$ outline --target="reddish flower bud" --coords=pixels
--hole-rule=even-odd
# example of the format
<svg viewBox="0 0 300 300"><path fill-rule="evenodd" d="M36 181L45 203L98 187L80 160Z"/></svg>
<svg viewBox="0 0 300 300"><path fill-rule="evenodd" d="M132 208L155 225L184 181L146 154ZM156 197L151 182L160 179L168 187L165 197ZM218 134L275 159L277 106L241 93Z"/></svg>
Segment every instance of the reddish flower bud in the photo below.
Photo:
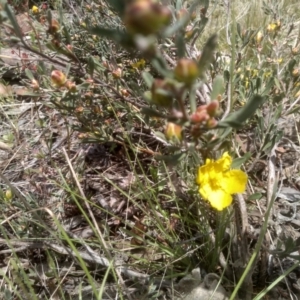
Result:
<svg viewBox="0 0 300 300"><path fill-rule="evenodd" d="M76 89L76 84L74 82L68 81L65 83L65 86L69 91L74 93L75 91L76 93L77 87Z"/></svg>
<svg viewBox="0 0 300 300"><path fill-rule="evenodd" d="M65 85L66 81L66 77L62 72L58 70L53 70L55 71L52 71L51 75L51 79L53 83L54 84L58 87L61 87Z"/></svg>
<svg viewBox="0 0 300 300"><path fill-rule="evenodd" d="M65 47L71 52L73 51L73 46L69 44Z"/></svg>
<svg viewBox="0 0 300 300"><path fill-rule="evenodd" d="M120 91L122 95L122 96L127 97L130 95L127 89L121 89Z"/></svg>
<svg viewBox="0 0 300 300"><path fill-rule="evenodd" d="M122 77L123 73L122 69L120 68L118 68L113 71L112 72L112 76L116 79L120 79Z"/></svg>
<svg viewBox="0 0 300 300"><path fill-rule="evenodd" d="M202 112L204 110L206 110L207 106L208 105L200 105L196 110L197 113Z"/></svg>
<svg viewBox="0 0 300 300"><path fill-rule="evenodd" d="M137 34L148 35L156 33L171 22L172 15L170 11L167 7L155 2L151 0L135 0L128 4L126 8L124 20L125 25L128 31L133 34Z"/></svg>
<svg viewBox="0 0 300 300"><path fill-rule="evenodd" d="M56 19L52 19L51 22L51 24L49 26L48 31L50 34L54 34L57 33L60 27L59 23Z"/></svg>
<svg viewBox="0 0 300 300"><path fill-rule="evenodd" d="M199 75L199 71L197 63L194 60L183 58L178 61L176 68L175 66L175 68L174 72L175 78L179 81L184 83L188 85L191 85L196 79Z"/></svg>
<svg viewBox="0 0 300 300"><path fill-rule="evenodd" d="M210 117L214 117L217 113L219 106L219 102L216 100L214 100L212 101L208 104L206 109L208 114L209 114Z"/></svg>
<svg viewBox="0 0 300 300"><path fill-rule="evenodd" d="M205 123L209 120L210 116L207 114L206 110L202 110L204 111L198 112L193 113L190 117L190 121L193 123Z"/></svg>

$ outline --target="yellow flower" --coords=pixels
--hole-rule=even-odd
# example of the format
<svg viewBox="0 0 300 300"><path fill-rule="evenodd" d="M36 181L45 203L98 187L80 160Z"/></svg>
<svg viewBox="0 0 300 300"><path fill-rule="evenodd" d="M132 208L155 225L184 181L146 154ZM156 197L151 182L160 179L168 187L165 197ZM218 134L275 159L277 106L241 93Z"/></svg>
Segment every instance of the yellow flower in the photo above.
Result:
<svg viewBox="0 0 300 300"><path fill-rule="evenodd" d="M143 69L145 67L146 61L144 59L140 59L140 60L136 62L131 64L131 67L134 68L139 69Z"/></svg>
<svg viewBox="0 0 300 300"><path fill-rule="evenodd" d="M210 202L211 206L220 211L229 206L232 202L232 194L237 193L241 193L245 191L247 180L247 174L240 170L230 170L232 159L228 152L225 152L221 158L216 161L208 159L206 160L206 164L198 168L198 174L196 180L197 184L200 185L199 191L202 197L206 200Z"/></svg>
<svg viewBox="0 0 300 300"><path fill-rule="evenodd" d="M32 8L32 13L34 14L38 14L39 12L39 8L38 7L34 5Z"/></svg>

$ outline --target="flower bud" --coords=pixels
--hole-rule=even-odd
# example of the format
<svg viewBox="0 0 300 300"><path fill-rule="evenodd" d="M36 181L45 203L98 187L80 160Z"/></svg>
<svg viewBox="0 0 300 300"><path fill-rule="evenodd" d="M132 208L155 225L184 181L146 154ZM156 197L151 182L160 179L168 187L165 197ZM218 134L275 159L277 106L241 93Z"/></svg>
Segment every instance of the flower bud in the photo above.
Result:
<svg viewBox="0 0 300 300"><path fill-rule="evenodd" d="M73 52L73 46L71 44L67 44L69 45L66 45L66 48L69 50L67 51Z"/></svg>
<svg viewBox="0 0 300 300"><path fill-rule="evenodd" d="M51 74L51 78L53 85L54 83L57 87L61 87L65 85L66 81L66 77L61 71L57 70L53 70Z"/></svg>
<svg viewBox="0 0 300 300"><path fill-rule="evenodd" d="M164 80L160 79L155 79L155 81L153 82L151 90L152 94L152 102L157 105L165 107L170 107L172 104L173 99L172 90L172 85L168 82Z"/></svg>
<svg viewBox="0 0 300 300"><path fill-rule="evenodd" d="M32 89L34 90L38 90L39 88L39 84L37 80L36 79L32 79L31 84Z"/></svg>
<svg viewBox="0 0 300 300"><path fill-rule="evenodd" d="M206 112L207 105L199 105L201 106L197 107L196 112L199 113L205 110Z"/></svg>
<svg viewBox="0 0 300 300"><path fill-rule="evenodd" d="M299 49L299 47L294 47L294 49L293 47L291 51L293 55L297 55L299 52L300 47Z"/></svg>
<svg viewBox="0 0 300 300"><path fill-rule="evenodd" d="M120 91L122 96L124 97L128 97L130 95L127 89L121 89Z"/></svg>
<svg viewBox="0 0 300 300"><path fill-rule="evenodd" d="M75 93L77 89L76 86L76 84L75 83L71 81L67 81L65 84L65 86L70 92Z"/></svg>
<svg viewBox="0 0 300 300"><path fill-rule="evenodd" d="M85 22L83 21L81 21L80 24L81 27L86 28L87 26Z"/></svg>
<svg viewBox="0 0 300 300"><path fill-rule="evenodd" d="M216 119L212 118L210 118L207 122L206 124L207 128L212 128L216 127L218 123Z"/></svg>
<svg viewBox="0 0 300 300"><path fill-rule="evenodd" d="M178 61L176 68L175 66L175 68L174 72L175 78L179 81L184 83L188 85L191 85L196 79L199 75L199 71L197 63L194 60L183 58Z"/></svg>
<svg viewBox="0 0 300 300"><path fill-rule="evenodd" d="M256 36L256 40L257 44L260 44L263 38L263 33L260 31L259 31Z"/></svg>
<svg viewBox="0 0 300 300"><path fill-rule="evenodd" d="M186 28L185 33L185 38L187 41L191 39L193 35L194 31L192 26L190 25L189 24Z"/></svg>
<svg viewBox="0 0 300 300"><path fill-rule="evenodd" d="M123 73L122 69L120 68L118 68L113 71L112 72L112 76L116 79L120 79L122 77Z"/></svg>
<svg viewBox="0 0 300 300"><path fill-rule="evenodd" d="M106 69L110 69L110 66L108 62L107 61L103 61L102 64Z"/></svg>
<svg viewBox="0 0 300 300"><path fill-rule="evenodd" d="M210 117L214 117L217 113L219 106L219 102L216 100L211 101L209 104L208 104L206 109L208 114Z"/></svg>
<svg viewBox="0 0 300 300"><path fill-rule="evenodd" d="M194 11L191 15L191 20L194 21L196 19L197 15L196 11Z"/></svg>
<svg viewBox="0 0 300 300"><path fill-rule="evenodd" d="M186 16L188 15L188 13L187 9L183 8L180 9L180 10L176 12L176 15L177 19L181 19Z"/></svg>
<svg viewBox="0 0 300 300"><path fill-rule="evenodd" d="M292 72L292 76L296 78L297 77L299 76L299 68L295 68Z"/></svg>
<svg viewBox="0 0 300 300"><path fill-rule="evenodd" d="M206 123L210 118L211 117L207 114L206 110L202 110L204 111L198 112L193 113L190 117L190 121L193 123L197 124L198 123Z"/></svg>
<svg viewBox="0 0 300 300"><path fill-rule="evenodd" d="M33 14L38 14L39 12L39 8L38 7L34 5L31 10Z"/></svg>
<svg viewBox="0 0 300 300"><path fill-rule="evenodd" d="M48 31L50 34L54 34L57 33L60 27L59 23L56 19L52 19L51 22L51 24L49 26Z"/></svg>
<svg viewBox="0 0 300 300"><path fill-rule="evenodd" d="M175 140L180 141L182 138L182 126L178 125L174 123L169 122L166 127L165 131L165 135L168 141L169 140Z"/></svg>
<svg viewBox="0 0 300 300"><path fill-rule="evenodd" d="M148 35L156 33L165 26L171 22L172 15L170 11L167 7L155 2L151 0L134 0L128 4L125 11L124 22L127 29L131 34L137 34Z"/></svg>
<svg viewBox="0 0 300 300"><path fill-rule="evenodd" d="M91 92L86 92L84 95L84 99L87 100L91 100L94 94Z"/></svg>
<svg viewBox="0 0 300 300"><path fill-rule="evenodd" d="M5 192L4 197L6 201L11 201L13 197L13 193L12 193L11 189L7 189Z"/></svg>

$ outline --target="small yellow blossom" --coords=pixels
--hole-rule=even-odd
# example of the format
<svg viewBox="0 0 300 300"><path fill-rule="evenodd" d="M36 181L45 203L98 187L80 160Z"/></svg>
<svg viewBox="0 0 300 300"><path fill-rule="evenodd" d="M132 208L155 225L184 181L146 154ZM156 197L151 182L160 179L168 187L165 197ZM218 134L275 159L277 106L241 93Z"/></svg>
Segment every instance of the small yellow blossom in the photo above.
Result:
<svg viewBox="0 0 300 300"><path fill-rule="evenodd" d="M199 191L204 200L209 201L212 207L220 211L229 206L232 202L232 194L244 192L246 187L248 176L247 178L247 174L240 170L230 170L232 159L228 152L225 152L221 158L216 161L209 159L206 160L206 164L198 168L198 174L196 180L197 184L200 186Z"/></svg>
<svg viewBox="0 0 300 300"><path fill-rule="evenodd" d="M34 5L31 10L32 10L33 15L34 14L38 14L39 12L39 8L38 7Z"/></svg>
<svg viewBox="0 0 300 300"><path fill-rule="evenodd" d="M136 62L131 64L131 67L134 68L139 69L143 69L145 67L146 61L144 59L140 59L140 60Z"/></svg>

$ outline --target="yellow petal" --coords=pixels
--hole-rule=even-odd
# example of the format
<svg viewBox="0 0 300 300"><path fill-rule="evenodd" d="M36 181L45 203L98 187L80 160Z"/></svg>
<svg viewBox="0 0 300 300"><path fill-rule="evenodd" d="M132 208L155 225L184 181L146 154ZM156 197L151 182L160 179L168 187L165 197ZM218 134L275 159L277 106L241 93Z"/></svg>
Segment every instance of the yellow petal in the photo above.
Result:
<svg viewBox="0 0 300 300"><path fill-rule="evenodd" d="M214 190L212 189L211 185L207 184L203 184L205 185L200 185L199 192L202 197L204 200L208 200L211 194Z"/></svg>
<svg viewBox="0 0 300 300"><path fill-rule="evenodd" d="M209 196L208 200L210 203L212 207L220 211L229 206L232 202L232 196L222 190L215 190L217 191L212 191Z"/></svg>
<svg viewBox="0 0 300 300"><path fill-rule="evenodd" d="M198 168L198 175L196 180L197 184L201 185L204 184L208 183L210 175L212 171L212 169L210 165L205 165Z"/></svg>
<svg viewBox="0 0 300 300"><path fill-rule="evenodd" d="M224 173L220 182L219 182L221 189L230 194L239 193L241 193L245 191L248 177L246 173L240 170L231 170L229 171Z"/></svg>
<svg viewBox="0 0 300 300"><path fill-rule="evenodd" d="M229 170L232 162L232 158L231 157L228 153L229 152L225 152L222 156L217 162L216 162L218 169L219 167L222 172Z"/></svg>

